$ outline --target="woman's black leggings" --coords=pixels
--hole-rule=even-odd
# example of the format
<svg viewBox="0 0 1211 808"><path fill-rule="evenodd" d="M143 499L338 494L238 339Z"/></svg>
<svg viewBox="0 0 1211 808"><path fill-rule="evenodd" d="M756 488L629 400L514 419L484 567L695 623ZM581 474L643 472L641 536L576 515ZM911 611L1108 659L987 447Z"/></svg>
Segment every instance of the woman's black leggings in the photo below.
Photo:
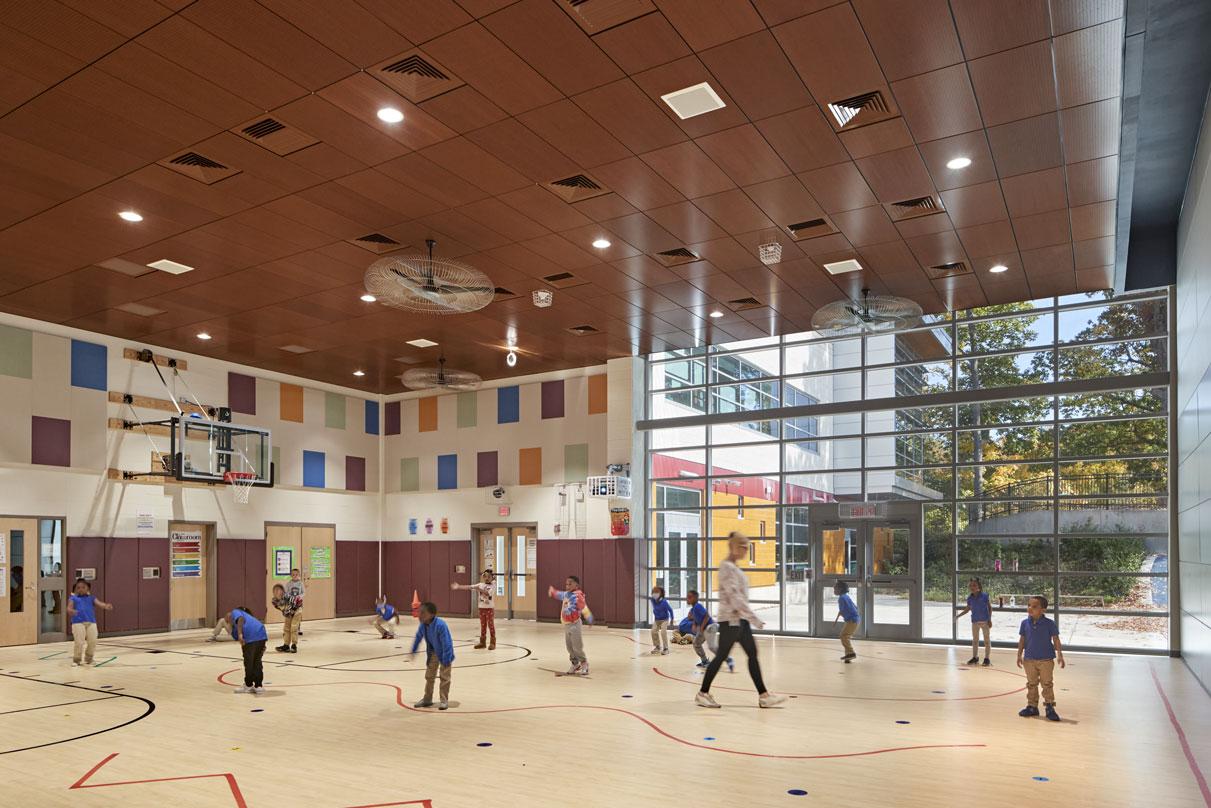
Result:
<svg viewBox="0 0 1211 808"><path fill-rule="evenodd" d="M738 642L747 655L749 674L759 694L766 692L758 660L757 649L749 622L741 619L738 625L723 622L719 624L719 643L718 650L707 668L701 688L702 693L708 692L715 677L727 658L733 646Z"/></svg>
<svg viewBox="0 0 1211 808"><path fill-rule="evenodd" d="M263 672L262 659L266 646L266 640L251 642L245 642L242 648L244 665L244 683L246 687L263 687Z"/></svg>

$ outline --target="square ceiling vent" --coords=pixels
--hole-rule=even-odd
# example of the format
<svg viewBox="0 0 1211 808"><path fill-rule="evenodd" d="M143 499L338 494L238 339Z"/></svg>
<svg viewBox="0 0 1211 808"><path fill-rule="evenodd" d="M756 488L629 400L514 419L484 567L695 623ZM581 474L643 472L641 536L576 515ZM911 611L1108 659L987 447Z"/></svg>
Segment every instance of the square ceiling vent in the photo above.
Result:
<svg viewBox="0 0 1211 808"><path fill-rule="evenodd" d="M229 131L280 156L285 156L318 143L318 139L311 136L272 117L259 117L234 128Z"/></svg>
<svg viewBox="0 0 1211 808"><path fill-rule="evenodd" d="M841 261L822 264L826 271L833 275L843 274L862 270L863 268L859 262L855 259L847 259Z"/></svg>
<svg viewBox="0 0 1211 808"><path fill-rule="evenodd" d="M674 111L680 119L687 119L711 112L723 108L725 104L718 94L707 82L698 84L660 96L662 100Z"/></svg>

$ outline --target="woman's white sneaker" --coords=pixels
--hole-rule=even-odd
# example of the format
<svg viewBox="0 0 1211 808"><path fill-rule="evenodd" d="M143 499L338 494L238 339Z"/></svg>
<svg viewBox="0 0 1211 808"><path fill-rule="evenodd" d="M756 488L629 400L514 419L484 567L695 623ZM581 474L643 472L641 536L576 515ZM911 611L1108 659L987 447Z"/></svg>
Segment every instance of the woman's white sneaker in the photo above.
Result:
<svg viewBox="0 0 1211 808"><path fill-rule="evenodd" d="M719 708L721 707L710 694L699 691L695 697L695 702L698 706L710 708Z"/></svg>
<svg viewBox="0 0 1211 808"><path fill-rule="evenodd" d="M759 696L759 706L762 708L768 708L776 706L783 703L788 700L786 696L767 692Z"/></svg>

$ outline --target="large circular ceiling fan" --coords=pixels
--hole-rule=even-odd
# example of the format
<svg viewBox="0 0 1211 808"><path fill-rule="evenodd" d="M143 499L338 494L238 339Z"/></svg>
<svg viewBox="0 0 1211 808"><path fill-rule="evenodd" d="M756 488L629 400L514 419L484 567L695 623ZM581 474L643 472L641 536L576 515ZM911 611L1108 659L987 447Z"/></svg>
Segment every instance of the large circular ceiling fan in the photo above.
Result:
<svg viewBox="0 0 1211 808"><path fill-rule="evenodd" d="M816 311L812 318L812 328L822 334L835 335L897 330L915 325L922 315L922 308L912 300L895 296L871 295L869 289L863 289L861 300L842 300L827 304Z"/></svg>
<svg viewBox="0 0 1211 808"><path fill-rule="evenodd" d="M476 374L469 371L445 368L446 359L443 354L439 359L438 367L416 368L410 369L399 376L405 387L414 390L439 389L459 392L477 390L482 382L482 378Z"/></svg>
<svg viewBox="0 0 1211 808"><path fill-rule="evenodd" d="M428 255L392 256L378 260L367 269L364 279L366 291L384 304L411 312L438 315L472 312L485 307L494 299L495 288L490 279L482 272L467 264L454 260L434 257L435 240L427 238Z"/></svg>

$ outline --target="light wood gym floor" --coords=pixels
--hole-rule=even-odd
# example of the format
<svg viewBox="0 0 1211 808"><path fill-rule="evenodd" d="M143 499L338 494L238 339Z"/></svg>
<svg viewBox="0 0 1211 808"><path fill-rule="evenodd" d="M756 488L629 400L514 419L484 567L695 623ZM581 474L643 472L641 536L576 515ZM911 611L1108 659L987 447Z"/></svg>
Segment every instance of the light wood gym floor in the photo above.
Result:
<svg viewBox="0 0 1211 808"><path fill-rule="evenodd" d="M236 643L206 643L203 630L102 640L95 668L71 668L69 644L0 648L0 804L16 806L363 806L751 806L860 804L905 807L946 805L1211 806L1197 770L1211 771L1211 700L1177 659L1072 654L1056 678L1061 724L1018 718L1024 683L1009 650L995 650L992 669L966 669L967 649L863 642L856 664L842 665L835 640L759 639L762 664L771 688L795 696L782 709L758 710L741 653L735 674L721 673L714 691L724 710L694 707L696 657L688 646L674 646L669 656L648 657L647 632L592 628L584 636L593 671L589 678L554 676L567 667L560 626L500 621L497 651L471 649L479 624L450 619L457 646L449 713L411 710L423 687L423 655L409 663L405 641L381 641L364 618L306 622L299 655L266 654L267 694L257 697L231 693L241 676Z"/></svg>

